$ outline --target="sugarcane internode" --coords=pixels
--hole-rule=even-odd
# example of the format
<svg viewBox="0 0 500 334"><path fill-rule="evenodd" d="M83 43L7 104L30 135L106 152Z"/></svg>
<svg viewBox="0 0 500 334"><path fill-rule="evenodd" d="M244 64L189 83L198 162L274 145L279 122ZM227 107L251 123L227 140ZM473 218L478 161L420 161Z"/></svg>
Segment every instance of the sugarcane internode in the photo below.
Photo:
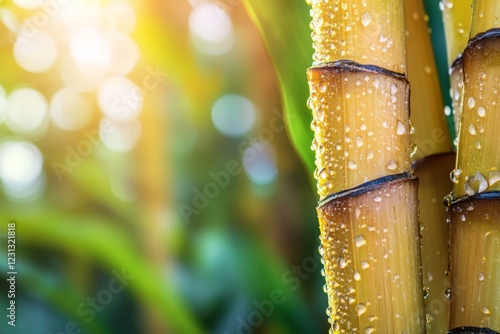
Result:
<svg viewBox="0 0 500 334"><path fill-rule="evenodd" d="M452 291L450 303L450 333L497 333L500 329L500 290L497 285L500 279L500 147L496 138L500 119L500 98L498 92L500 88L500 29L493 28L478 34L470 40L463 54L463 90L459 140L456 167L451 173L450 177L454 184L453 192L444 200L450 207L450 251L451 285L463 287L460 291ZM474 1L474 13L479 16L481 1ZM472 31L478 27L473 14Z"/></svg>

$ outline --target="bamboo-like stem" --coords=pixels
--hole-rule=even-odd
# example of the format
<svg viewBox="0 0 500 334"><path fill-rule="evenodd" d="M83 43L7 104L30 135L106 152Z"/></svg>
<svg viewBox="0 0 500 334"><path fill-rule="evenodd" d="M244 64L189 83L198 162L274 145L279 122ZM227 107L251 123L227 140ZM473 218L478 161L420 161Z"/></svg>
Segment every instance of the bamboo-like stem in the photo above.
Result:
<svg viewBox="0 0 500 334"><path fill-rule="evenodd" d="M459 132L463 98L463 71L462 54L466 46L469 39L469 33L471 29L472 0L447 0L442 2L440 6L443 12L443 20L445 32L450 78L453 117L457 135ZM456 140L454 145L458 145L458 140Z"/></svg>
<svg viewBox="0 0 500 334"><path fill-rule="evenodd" d="M472 4L472 0L444 0L440 5L442 11L446 42L448 61L448 65L451 67L453 63L461 56L466 46L469 39L469 34L471 27Z"/></svg>
<svg viewBox="0 0 500 334"><path fill-rule="evenodd" d="M419 237L418 228L412 228L417 218L417 210L398 210L402 207L414 207L417 200L417 180L405 178L386 182L355 196L347 195L334 198L326 202L318 208L329 301L327 313L331 318L333 333L423 333L425 328L423 318L421 290L416 291L422 284L415 284L420 276L419 270L420 262L418 257L419 245Z"/></svg>
<svg viewBox="0 0 500 334"><path fill-rule="evenodd" d="M499 261L500 213L498 209L499 199L500 181L500 147L497 140L497 129L500 122L500 99L497 92L500 87L500 32L498 19L500 12L499 5L490 1L474 0L474 6L471 33L474 37L469 43L463 54L464 82L464 99L456 167L452 174L455 184L452 195L447 201L454 201L451 208L451 278L452 290L450 310L450 328L465 326L480 328L486 327L492 330L500 331L500 297L498 286L500 279ZM479 333L479 329L471 332Z"/></svg>
<svg viewBox="0 0 500 334"><path fill-rule="evenodd" d="M425 17L425 12L422 0L405 0L405 13L407 44L408 72L408 78L411 84L410 117L415 130L412 134L411 138L418 148L411 160L415 162L422 158L437 154L451 152L451 144L445 117L443 112L444 108L439 81L427 24Z"/></svg>
<svg viewBox="0 0 500 334"><path fill-rule="evenodd" d="M450 283L448 272L449 258L448 254L449 224L446 223L447 215L441 200L448 194L452 184L449 178L449 171L453 168L455 161L455 153L436 155L422 159L414 165L415 173L419 180L418 198L420 211L419 218L421 225L421 250L424 291L424 304L427 321L426 325L428 334L438 334L445 333L448 328L449 316L449 300L446 296Z"/></svg>
<svg viewBox="0 0 500 334"><path fill-rule="evenodd" d="M444 334L448 328L449 308L449 302L444 293L449 287L449 278L446 274L448 267L448 249L449 231L446 222L446 213L441 200L449 191L452 185L448 176L455 162L454 154L448 154L452 151L451 143L443 110L443 102L429 33L422 0L405 0L405 15L407 40L408 76L411 86L410 108L411 112L410 117L415 130L412 134L411 139L418 149L412 157L416 176L420 179L418 193L420 212L419 220L421 224L421 251L424 293L424 306L427 320L426 325L428 333Z"/></svg>
<svg viewBox="0 0 500 334"><path fill-rule="evenodd" d="M348 3L338 0L328 1L313 0L311 6L315 66L307 70L311 95L309 105L313 110L314 149L316 153L318 192L322 201L317 209L320 223L323 256L329 301L328 312L332 333L425 333L418 230L416 182L412 177L410 159L409 84L406 78L406 63L403 0L379 1L354 0Z"/></svg>

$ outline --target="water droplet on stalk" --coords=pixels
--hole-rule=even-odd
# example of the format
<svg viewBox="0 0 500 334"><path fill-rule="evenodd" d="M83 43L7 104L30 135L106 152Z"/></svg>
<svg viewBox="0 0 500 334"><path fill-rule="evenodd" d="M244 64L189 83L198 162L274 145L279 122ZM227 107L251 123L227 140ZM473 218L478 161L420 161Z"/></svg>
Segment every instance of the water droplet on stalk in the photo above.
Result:
<svg viewBox="0 0 500 334"><path fill-rule="evenodd" d="M482 106L478 107L478 108L477 112L480 117L484 117L486 112L485 108Z"/></svg>
<svg viewBox="0 0 500 334"><path fill-rule="evenodd" d="M451 297L451 290L452 289L448 288L445 290L445 297L448 299L452 298Z"/></svg>
<svg viewBox="0 0 500 334"><path fill-rule="evenodd" d="M366 244L366 241L362 235L359 236L354 239L356 247L358 247L358 248Z"/></svg>
<svg viewBox="0 0 500 334"><path fill-rule="evenodd" d="M371 16L369 12L365 12L365 13L361 15L361 22L364 27L368 26L371 22L372 20Z"/></svg>
<svg viewBox="0 0 500 334"><path fill-rule="evenodd" d="M475 104L475 99L472 97L470 97L467 102L467 104L470 109L474 108Z"/></svg>
<svg viewBox="0 0 500 334"><path fill-rule="evenodd" d="M356 306L356 312L358 316L363 315L361 314L365 313L366 309L365 305L361 303Z"/></svg>
<svg viewBox="0 0 500 334"><path fill-rule="evenodd" d="M395 170L398 166L396 161L395 160L391 160L391 162L390 160L386 166L387 169L391 171Z"/></svg>

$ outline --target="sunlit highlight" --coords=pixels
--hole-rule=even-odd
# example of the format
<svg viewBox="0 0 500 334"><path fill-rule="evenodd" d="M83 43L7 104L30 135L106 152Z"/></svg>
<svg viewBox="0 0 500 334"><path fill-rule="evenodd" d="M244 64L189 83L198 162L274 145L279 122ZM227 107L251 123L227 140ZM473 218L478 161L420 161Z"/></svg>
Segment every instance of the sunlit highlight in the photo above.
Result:
<svg viewBox="0 0 500 334"><path fill-rule="evenodd" d="M111 62L112 51L108 41L106 41L101 32L93 28L85 28L76 32L70 39L70 51L75 63L83 69L94 69L107 70Z"/></svg>
<svg viewBox="0 0 500 334"><path fill-rule="evenodd" d="M230 50L234 42L234 36L232 23L227 13L223 8L216 4L210 3L206 3L196 6L192 11L189 20L189 24L191 33L195 47L200 51L209 55L220 55L225 53Z"/></svg>
<svg viewBox="0 0 500 334"><path fill-rule="evenodd" d="M37 147L29 142L20 141L14 140L16 141L7 141L0 144L0 178L5 189L13 193L20 193L25 192L37 182L42 172L43 158L41 153Z"/></svg>
<svg viewBox="0 0 500 334"><path fill-rule="evenodd" d="M65 130L77 130L83 128L89 121L92 115L92 106L84 97L70 88L63 88L56 93L53 97L50 104L50 114L52 122L58 127Z"/></svg>
<svg viewBox="0 0 500 334"><path fill-rule="evenodd" d="M6 123L10 130L17 134L33 136L46 129L48 117L48 104L44 96L39 92L31 88L19 88L10 94L7 100L6 109Z"/></svg>
<svg viewBox="0 0 500 334"><path fill-rule="evenodd" d="M38 73L47 71L54 63L57 57L57 46L53 38L45 32L39 31L33 37L28 40L20 34L18 37L14 45L14 57L19 66L30 72Z"/></svg>

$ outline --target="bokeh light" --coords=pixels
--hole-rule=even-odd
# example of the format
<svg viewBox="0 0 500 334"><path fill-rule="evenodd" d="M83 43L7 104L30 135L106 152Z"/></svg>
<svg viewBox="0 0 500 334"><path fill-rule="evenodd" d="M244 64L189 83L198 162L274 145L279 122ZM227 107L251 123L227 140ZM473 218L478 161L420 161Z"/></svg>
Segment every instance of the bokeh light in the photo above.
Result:
<svg viewBox="0 0 500 334"><path fill-rule="evenodd" d="M128 36L120 32L108 32L105 36L111 48L113 61L110 65L108 74L112 76L125 76L134 68L139 59L139 49L135 42Z"/></svg>
<svg viewBox="0 0 500 334"><path fill-rule="evenodd" d="M234 42L234 36L232 22L226 11L220 6L214 3L203 3L194 7L189 18L189 25L194 44L197 49L202 52L211 55L220 55L225 53L230 50Z"/></svg>
<svg viewBox="0 0 500 334"><path fill-rule="evenodd" d="M251 101L244 97L239 95L229 94L221 97L213 105L211 114L213 123L217 130L228 137L239 137L243 136L249 132L255 124L257 116L256 106Z"/></svg>
<svg viewBox="0 0 500 334"><path fill-rule="evenodd" d="M47 129L48 121L48 104L44 96L38 91L31 88L19 88L12 92L7 99L6 108L6 123L10 130L17 134L33 137L41 135Z"/></svg>
<svg viewBox="0 0 500 334"><path fill-rule="evenodd" d="M57 46L53 38L48 34L42 31L38 31L32 38L27 39L20 34L16 40L14 47L14 57L19 66L28 71L37 73L47 71L54 63L57 57Z"/></svg>
<svg viewBox="0 0 500 334"><path fill-rule="evenodd" d="M35 194L37 189L41 186L40 179L42 173L43 159L42 155L38 148L31 143L18 140L8 140L0 143L0 178L5 192L18 199L26 197L30 197Z"/></svg>
<svg viewBox="0 0 500 334"><path fill-rule="evenodd" d="M98 102L100 110L108 117L113 120L124 122L133 120L138 116L142 109L143 103L143 95L141 90L135 83L128 79L123 77L113 77L103 82L98 91Z"/></svg>
<svg viewBox="0 0 500 334"><path fill-rule="evenodd" d="M135 27L136 21L136 16L134 11L132 7L128 3L121 1L117 1L111 3L104 8L100 13L100 23L105 29L120 31L126 34L131 33Z"/></svg>
<svg viewBox="0 0 500 334"><path fill-rule="evenodd" d="M0 18L2 22L10 31L14 32L18 32L20 28L20 23L13 11L6 8L2 8L1 10L0 8Z"/></svg>
<svg viewBox="0 0 500 334"><path fill-rule="evenodd" d="M91 118L92 114L92 107L89 101L88 101L81 95L70 88L63 88L56 93L52 98L50 105L50 114L52 122L58 127L65 130L78 130L85 126Z"/></svg>
<svg viewBox="0 0 500 334"><path fill-rule="evenodd" d="M108 69L112 58L112 52L110 44L103 36L103 32L91 27L87 27L76 32L70 39L70 51L74 61L82 70L102 70L104 71Z"/></svg>
<svg viewBox="0 0 500 334"><path fill-rule="evenodd" d="M114 121L108 118L104 118L100 123L100 133L101 139L105 146L109 149L116 152L127 152L132 150L138 142L142 131L141 124L136 120L125 122L120 122Z"/></svg>
<svg viewBox="0 0 500 334"><path fill-rule="evenodd" d="M256 184L261 185L269 184L276 179L278 172L276 164L276 153L274 147L267 143L260 143L255 143L245 150L243 160L243 164L245 172L251 181Z"/></svg>

